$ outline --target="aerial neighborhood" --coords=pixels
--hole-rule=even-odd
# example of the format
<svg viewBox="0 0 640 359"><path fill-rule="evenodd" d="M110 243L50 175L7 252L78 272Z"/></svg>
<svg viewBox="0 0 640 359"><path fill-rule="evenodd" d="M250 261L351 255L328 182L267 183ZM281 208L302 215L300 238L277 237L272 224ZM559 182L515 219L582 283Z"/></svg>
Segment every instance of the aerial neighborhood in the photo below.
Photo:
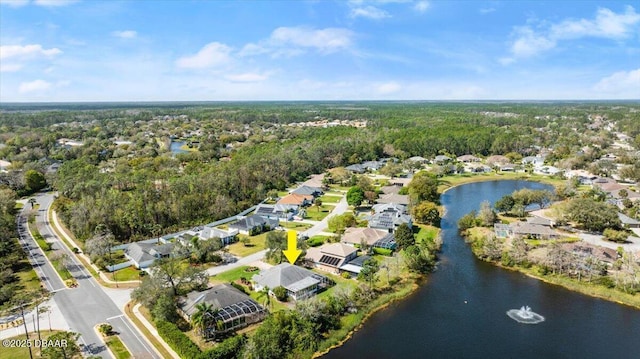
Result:
<svg viewBox="0 0 640 359"><path fill-rule="evenodd" d="M365 315L414 291L437 266L444 230L439 227L449 205L458 205L469 213L457 219L457 229L448 237L462 235L477 258L551 281L571 280L577 287L599 285L611 293L634 293L640 290L637 279L640 254L640 153L635 139L622 133L636 122L613 121L592 112L559 126L581 140L571 147L556 143L547 118L533 118L521 145L511 143L509 129L486 148L473 151L471 142L458 148L442 143L419 150L401 137L393 144L371 141L368 132L358 139L376 151L333 154L334 148L302 141L280 148L280 156L251 155L259 136L295 136L300 131L346 131L334 147L371 128L327 120L327 126L295 126L230 123L216 134L220 147L207 149L206 132L198 127L197 113L181 116L156 116L139 124L142 130L132 137L120 136L110 139L99 165L88 164L83 157L66 161L59 156L38 162L41 170L25 169L19 158L0 148L3 183L13 184L18 175L30 186L17 188L24 194L19 219L23 248L44 250L52 271L42 277L62 278L59 284L46 282L46 290L91 290L113 302L114 317L121 311L139 328L152 328L159 336L139 335L164 357L200 358L227 349L240 353L247 348L267 348L260 338L269 338L276 329L288 334L288 350L306 355L343 338L342 329L355 330ZM492 183L518 183L512 192L474 208L463 199L451 204L440 198L450 190L488 181ZM68 136L52 142L52 150L69 155L95 145L88 138ZM109 332L104 337L130 341L127 330L112 319L86 327L117 326L120 335ZM90 125L78 122L53 127L82 129ZM173 126L185 122L193 127L177 133ZM73 264L85 269L89 275L73 275ZM442 136L435 135L420 142L426 147ZM312 340L296 326L312 328ZM125 302L118 293L121 289L132 292ZM89 339L96 330L80 328ZM569 126L584 126L583 136ZM265 141L265 146L280 146L279 141ZM73 178L86 175L86 186ZM235 167L237 161L248 161L245 167ZM345 144L341 152L355 151ZM321 159L312 156L328 150ZM138 148L136 141L150 144Z"/></svg>

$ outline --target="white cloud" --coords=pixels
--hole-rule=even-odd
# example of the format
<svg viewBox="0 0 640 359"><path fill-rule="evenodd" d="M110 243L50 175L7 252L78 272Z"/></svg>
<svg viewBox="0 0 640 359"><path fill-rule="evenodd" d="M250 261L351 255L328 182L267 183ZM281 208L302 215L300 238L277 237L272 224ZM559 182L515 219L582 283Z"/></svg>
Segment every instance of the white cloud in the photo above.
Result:
<svg viewBox="0 0 640 359"><path fill-rule="evenodd" d="M555 24L543 26L540 30L534 31L530 26L516 27L512 34L515 38L510 47L510 51L514 60L521 58L531 57L554 48L559 41L575 39L586 37L596 37L620 40L632 36L637 33L637 26L640 22L640 16L632 7L628 6L623 13L617 13L605 8L598 9L594 19L567 19Z"/></svg>
<svg viewBox="0 0 640 359"><path fill-rule="evenodd" d="M51 83L43 80L38 79L40 80L36 80L29 82L24 82L19 85L19 87L18 92L24 94L24 93L37 92L48 90L52 85Z"/></svg>
<svg viewBox="0 0 640 359"><path fill-rule="evenodd" d="M527 57L532 56L555 47L556 42L542 35L536 34L530 27L522 27L517 30L518 34L518 38L513 43L511 47L511 53L517 58Z"/></svg>
<svg viewBox="0 0 640 359"><path fill-rule="evenodd" d="M17 58L31 58L40 56L44 56L48 57L57 55L63 52L57 48L44 49L40 44L32 44L30 45L6 45L0 46L0 59Z"/></svg>
<svg viewBox="0 0 640 359"><path fill-rule="evenodd" d="M114 31L110 34L113 36L125 39L131 39L137 37L137 32L133 30L124 30L122 31Z"/></svg>
<svg viewBox="0 0 640 359"><path fill-rule="evenodd" d="M198 69L209 68L224 65L230 62L231 60L230 54L231 48L224 44L217 42L211 42L203 47L199 52L193 55L181 57L176 61L176 65L181 68Z"/></svg>
<svg viewBox="0 0 640 359"><path fill-rule="evenodd" d="M10 63L1 63L0 61L0 72L15 72L20 70L23 66L22 64Z"/></svg>
<svg viewBox="0 0 640 359"><path fill-rule="evenodd" d="M496 8L490 7L492 8L482 8L478 11L482 14L486 14L491 13L496 11Z"/></svg>
<svg viewBox="0 0 640 359"><path fill-rule="evenodd" d="M280 46L284 47L291 46L302 48L312 48L322 53L331 53L340 50L349 48L352 44L354 35L352 31L342 28L335 28L315 29L307 27L280 27L273 31L266 43L273 46Z"/></svg>
<svg viewBox="0 0 640 359"><path fill-rule="evenodd" d="M387 82L377 86L376 89L377 93L384 95L393 93L397 92L401 90L401 85L396 82Z"/></svg>
<svg viewBox="0 0 640 359"><path fill-rule="evenodd" d="M430 6L429 2L427 1L418 1L414 6L414 10L415 10L420 13L424 13Z"/></svg>
<svg viewBox="0 0 640 359"><path fill-rule="evenodd" d="M351 9L350 16L354 18L361 17L377 20L390 17L392 16L389 13L379 8L372 6L367 6L363 7L358 7Z"/></svg>
<svg viewBox="0 0 640 359"><path fill-rule="evenodd" d="M270 74L266 73L262 74L258 73L247 72L249 73L232 74L225 77L228 80L234 82L258 82L267 80L269 78Z"/></svg>
<svg viewBox="0 0 640 359"><path fill-rule="evenodd" d="M611 95L616 95L617 98L640 99L640 68L629 71L620 71L602 79L594 86L594 90Z"/></svg>
<svg viewBox="0 0 640 359"><path fill-rule="evenodd" d="M595 19L591 20L584 19L574 20L566 20L551 27L549 36L556 39L572 39L589 36L616 39L629 37L634 34L637 30L636 24L640 24L640 14L636 13L632 7L627 6L624 13L617 14L610 10L605 8L598 9Z"/></svg>

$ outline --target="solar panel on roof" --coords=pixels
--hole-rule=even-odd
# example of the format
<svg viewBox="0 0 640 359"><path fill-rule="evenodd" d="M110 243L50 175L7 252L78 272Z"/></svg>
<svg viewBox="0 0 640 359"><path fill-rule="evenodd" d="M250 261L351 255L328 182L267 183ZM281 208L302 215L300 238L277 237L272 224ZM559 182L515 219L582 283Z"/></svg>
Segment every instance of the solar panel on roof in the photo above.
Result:
<svg viewBox="0 0 640 359"><path fill-rule="evenodd" d="M339 258L326 255L322 255L322 256L319 261L321 263L326 264L331 266L335 266L339 263L341 259Z"/></svg>

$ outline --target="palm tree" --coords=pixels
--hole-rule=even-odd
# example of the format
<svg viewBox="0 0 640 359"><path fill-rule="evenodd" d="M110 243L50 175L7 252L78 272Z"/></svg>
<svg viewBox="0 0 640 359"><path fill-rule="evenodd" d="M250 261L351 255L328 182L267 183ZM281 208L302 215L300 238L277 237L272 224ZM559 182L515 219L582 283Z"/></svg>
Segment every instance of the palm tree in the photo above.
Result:
<svg viewBox="0 0 640 359"><path fill-rule="evenodd" d="M267 286L266 286L259 292L258 297L259 299L263 297L265 297L263 306L267 309L270 309L271 307L271 301L269 291L270 293L270 288Z"/></svg>
<svg viewBox="0 0 640 359"><path fill-rule="evenodd" d="M199 329L200 333L204 337L205 330L208 323L217 313L218 310L213 308L213 305L205 302L196 305L196 312L192 315L191 320L193 325Z"/></svg>

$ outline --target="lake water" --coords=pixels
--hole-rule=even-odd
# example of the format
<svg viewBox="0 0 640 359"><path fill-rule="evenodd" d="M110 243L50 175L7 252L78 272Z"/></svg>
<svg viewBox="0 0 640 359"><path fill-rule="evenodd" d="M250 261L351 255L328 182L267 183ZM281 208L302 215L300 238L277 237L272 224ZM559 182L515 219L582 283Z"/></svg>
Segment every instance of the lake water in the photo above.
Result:
<svg viewBox="0 0 640 359"><path fill-rule="evenodd" d="M442 202L448 210L442 222L443 244L438 270L429 276L428 282L409 297L372 316L358 332L344 345L329 352L324 358L579 358L640 358L640 310L572 292L560 287L546 284L518 273L502 269L476 259L457 231L457 222L460 217L474 209L479 209L481 201L488 200L492 202L520 188L542 189L550 187L538 183L522 181L493 181L468 184L456 187L443 194ZM520 324L508 317L505 311L527 305L547 319L543 322L535 325Z"/></svg>
<svg viewBox="0 0 640 359"><path fill-rule="evenodd" d="M182 146L186 144L186 142L178 141L172 141L170 147L170 149L173 154L184 153L188 153L188 151L186 151L180 148Z"/></svg>

